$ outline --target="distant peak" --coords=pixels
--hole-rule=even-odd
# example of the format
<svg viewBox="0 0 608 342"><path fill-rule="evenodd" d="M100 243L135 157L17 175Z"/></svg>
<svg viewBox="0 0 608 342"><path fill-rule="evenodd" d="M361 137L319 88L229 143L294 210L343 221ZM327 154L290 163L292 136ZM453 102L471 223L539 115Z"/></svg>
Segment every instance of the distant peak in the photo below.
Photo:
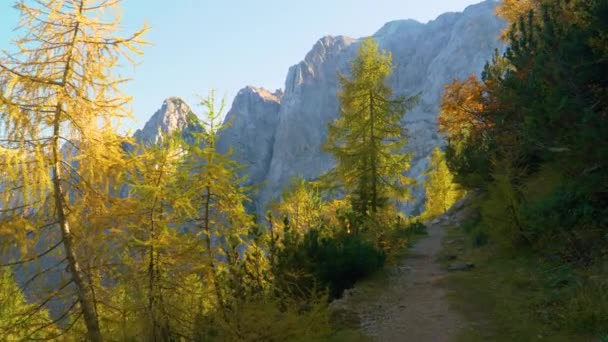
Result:
<svg viewBox="0 0 608 342"><path fill-rule="evenodd" d="M269 101L280 102L283 95L283 90L279 89L273 92L261 87L247 86L241 90L237 95L254 94L265 100Z"/></svg>
<svg viewBox="0 0 608 342"><path fill-rule="evenodd" d="M163 104L173 103L174 104L185 104L185 102L182 98L175 96L174 96L166 98L163 102Z"/></svg>
<svg viewBox="0 0 608 342"><path fill-rule="evenodd" d="M375 33L374 36L379 36L392 35L400 31L423 26L423 24L413 19L407 19L403 20L396 20L385 23L382 28Z"/></svg>
<svg viewBox="0 0 608 342"><path fill-rule="evenodd" d="M341 48L349 45L358 40L357 39L346 36L341 35L335 36L330 35L326 35L318 40L314 46L312 51L325 50L330 50L335 47Z"/></svg>
<svg viewBox="0 0 608 342"><path fill-rule="evenodd" d="M332 36L334 35L327 35L323 37L319 39L320 40L318 41L327 46L328 45L334 44L338 42L343 43L351 43L355 41L357 39L342 35Z"/></svg>
<svg viewBox="0 0 608 342"><path fill-rule="evenodd" d="M306 56L304 60L305 62L313 64L320 60L324 60L326 56L338 53L353 43L357 41L357 39L341 35L335 36L328 35L319 39L314 45L312 49Z"/></svg>
<svg viewBox="0 0 608 342"><path fill-rule="evenodd" d="M135 133L135 137L144 141L155 143L159 141L163 135L169 135L175 132L183 131L191 123L189 117L192 113L190 108L182 98L178 97L169 97L164 100L162 105L146 123L143 128Z"/></svg>

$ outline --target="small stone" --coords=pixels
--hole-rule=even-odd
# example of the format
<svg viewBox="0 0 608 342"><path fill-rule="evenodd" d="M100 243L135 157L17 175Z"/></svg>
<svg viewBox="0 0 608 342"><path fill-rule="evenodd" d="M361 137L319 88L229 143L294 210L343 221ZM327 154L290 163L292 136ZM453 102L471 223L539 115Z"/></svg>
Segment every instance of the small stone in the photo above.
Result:
<svg viewBox="0 0 608 342"><path fill-rule="evenodd" d="M400 268L399 266L399 271L404 272L411 272L412 270L412 268L408 266L401 266Z"/></svg>
<svg viewBox="0 0 608 342"><path fill-rule="evenodd" d="M448 266L447 270L451 272L456 271L467 271L472 269L473 267L474 269L474 264L472 263L455 263L457 264L452 264Z"/></svg>

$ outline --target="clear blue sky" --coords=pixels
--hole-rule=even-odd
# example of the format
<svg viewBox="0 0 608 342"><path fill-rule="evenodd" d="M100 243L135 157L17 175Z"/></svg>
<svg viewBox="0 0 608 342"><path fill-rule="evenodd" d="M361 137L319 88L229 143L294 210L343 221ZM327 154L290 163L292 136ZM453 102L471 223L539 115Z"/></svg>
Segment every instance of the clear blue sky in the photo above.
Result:
<svg viewBox="0 0 608 342"><path fill-rule="evenodd" d="M130 95L135 97L133 105L136 122L128 123L126 128L138 129L160 106L164 98L171 96L181 96L198 112L197 94L205 95L213 87L219 95L225 96L229 105L238 90L247 85L261 86L271 90L282 88L288 67L299 62L319 38L325 35L345 35L353 37L369 36L390 20L413 18L421 22L426 22L445 12L462 11L465 7L481 0L213 0L124 0L123 5L123 22L126 30L135 30L147 21L152 28L146 39L154 44L145 48L145 54L136 69L127 69L127 76L134 76L135 80L123 89ZM13 49L9 42L16 34L11 30L17 25L18 13L12 8L13 0L0 0L0 49Z"/></svg>

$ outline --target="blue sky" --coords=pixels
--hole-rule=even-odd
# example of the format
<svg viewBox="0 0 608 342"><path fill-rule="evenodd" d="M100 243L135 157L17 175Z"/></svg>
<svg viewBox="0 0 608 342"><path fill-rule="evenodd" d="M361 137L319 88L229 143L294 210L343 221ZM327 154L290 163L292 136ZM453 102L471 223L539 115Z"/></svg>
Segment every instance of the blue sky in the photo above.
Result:
<svg viewBox="0 0 608 342"><path fill-rule="evenodd" d="M247 85L261 86L271 90L282 88L288 67L299 62L319 38L325 35L345 35L353 37L369 36L390 20L413 18L421 22L426 22L445 12L461 11L467 6L482 1L475 0L270 0L124 0L123 5L123 22L125 30L133 31L146 22L153 28L146 37L153 45L144 48L145 53L137 67L125 69L124 75L136 78L123 89L134 97L133 108L136 121L126 123L125 129L139 129L145 122L161 105L164 98L171 96L181 96L198 112L197 95L205 95L212 87L230 103L238 90ZM0 0L0 49L13 49L9 42L16 34L11 30L17 25L18 13L12 8L13 0Z"/></svg>

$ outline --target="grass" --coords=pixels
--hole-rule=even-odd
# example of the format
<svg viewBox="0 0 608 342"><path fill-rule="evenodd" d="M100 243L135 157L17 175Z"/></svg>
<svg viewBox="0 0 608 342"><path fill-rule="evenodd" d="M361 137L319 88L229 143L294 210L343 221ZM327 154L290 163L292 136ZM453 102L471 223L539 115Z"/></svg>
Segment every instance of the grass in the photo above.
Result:
<svg viewBox="0 0 608 342"><path fill-rule="evenodd" d="M475 268L471 271L450 274L446 280L451 304L471 322L476 322L465 329L457 341L467 342L488 341L603 341L599 337L584 333L580 320L572 315L589 315L591 324L601 324L606 302L596 303L596 308L590 307L593 301L590 297L601 296L601 292L589 293L592 289L587 286L581 287L578 273L567 265L551 262L531 253L510 253L497 248L490 243L475 248L476 233L470 229L450 228L445 242L443 255L457 255L460 260L475 263ZM574 308L578 308L581 312L575 313Z"/></svg>

